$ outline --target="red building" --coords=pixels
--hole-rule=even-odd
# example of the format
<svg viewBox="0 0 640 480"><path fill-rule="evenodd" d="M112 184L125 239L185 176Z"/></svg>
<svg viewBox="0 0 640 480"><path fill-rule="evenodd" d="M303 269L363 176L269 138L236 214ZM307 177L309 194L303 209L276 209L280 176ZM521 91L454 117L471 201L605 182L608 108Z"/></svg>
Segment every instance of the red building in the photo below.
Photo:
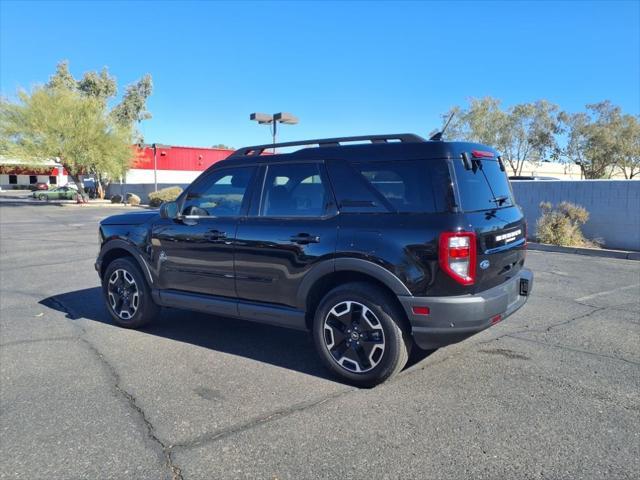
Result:
<svg viewBox="0 0 640 480"><path fill-rule="evenodd" d="M228 157L234 151L230 149L186 147L179 146L156 145L155 152L155 160L157 183L178 185L191 183L200 173L215 163ZM126 184L154 184L154 149L152 144L136 148L137 157L126 176Z"/></svg>

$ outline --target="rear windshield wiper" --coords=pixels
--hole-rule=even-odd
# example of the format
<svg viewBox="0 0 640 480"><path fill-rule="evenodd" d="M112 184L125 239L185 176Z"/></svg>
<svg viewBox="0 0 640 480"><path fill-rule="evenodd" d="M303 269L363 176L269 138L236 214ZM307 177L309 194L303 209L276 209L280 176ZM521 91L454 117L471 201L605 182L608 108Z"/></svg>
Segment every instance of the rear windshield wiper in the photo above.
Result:
<svg viewBox="0 0 640 480"><path fill-rule="evenodd" d="M498 206L502 206L502 204L509 200L509 196L505 195L502 196L494 197L494 199L489 201L495 202Z"/></svg>

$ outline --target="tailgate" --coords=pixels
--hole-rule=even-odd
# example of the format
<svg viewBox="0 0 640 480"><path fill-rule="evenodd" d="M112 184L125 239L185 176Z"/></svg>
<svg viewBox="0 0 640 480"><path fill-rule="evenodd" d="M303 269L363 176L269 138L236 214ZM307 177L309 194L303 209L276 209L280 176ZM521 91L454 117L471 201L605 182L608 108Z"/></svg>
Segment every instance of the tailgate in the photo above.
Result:
<svg viewBox="0 0 640 480"><path fill-rule="evenodd" d="M472 291L478 292L491 288L502 283L519 271L524 262L526 243L526 227L524 217L520 209L516 206L504 166L493 150L483 151L474 151L463 154L463 160L453 160L459 201L465 217L465 223L475 232L477 239L476 280Z"/></svg>
<svg viewBox="0 0 640 480"><path fill-rule="evenodd" d="M476 212L465 215L469 223L473 225L477 238L476 280L474 291L482 291L500 284L518 272L524 263L526 247L525 237L526 233L525 221L519 208L515 206L497 211Z"/></svg>

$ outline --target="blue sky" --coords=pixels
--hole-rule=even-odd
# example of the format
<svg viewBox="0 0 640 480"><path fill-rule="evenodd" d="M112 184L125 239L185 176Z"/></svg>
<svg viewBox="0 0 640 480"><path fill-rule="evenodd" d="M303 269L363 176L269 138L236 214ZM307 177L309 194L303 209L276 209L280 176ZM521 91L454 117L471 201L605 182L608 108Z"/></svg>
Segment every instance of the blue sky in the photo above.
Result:
<svg viewBox="0 0 640 480"><path fill-rule="evenodd" d="M610 99L629 113L640 114L640 2L400 2L256 2L143 2L29 3L0 0L0 92L11 97L17 89L45 82L59 60L68 58L73 75L107 66L120 83L120 91L145 73L151 73L156 87L148 105L153 117L139 127L148 142L201 146L224 143L237 147L270 141L268 130L247 120L252 111L289 111L300 117L300 125L282 127L281 140L372 133L413 132L425 135L440 123L440 115L454 105L464 105L468 98L489 95L501 98L506 105L545 98L570 111L582 110L585 104Z"/></svg>

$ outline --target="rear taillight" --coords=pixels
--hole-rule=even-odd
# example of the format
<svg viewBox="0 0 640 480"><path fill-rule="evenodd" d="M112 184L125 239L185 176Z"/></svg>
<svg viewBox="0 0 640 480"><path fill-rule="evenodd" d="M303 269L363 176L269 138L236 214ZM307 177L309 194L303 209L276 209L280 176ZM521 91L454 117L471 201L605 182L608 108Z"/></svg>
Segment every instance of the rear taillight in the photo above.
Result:
<svg viewBox="0 0 640 480"><path fill-rule="evenodd" d="M439 263L442 269L450 276L459 283L463 285L471 285L475 282L476 246L476 237L474 232L445 232L440 235L439 244Z"/></svg>

